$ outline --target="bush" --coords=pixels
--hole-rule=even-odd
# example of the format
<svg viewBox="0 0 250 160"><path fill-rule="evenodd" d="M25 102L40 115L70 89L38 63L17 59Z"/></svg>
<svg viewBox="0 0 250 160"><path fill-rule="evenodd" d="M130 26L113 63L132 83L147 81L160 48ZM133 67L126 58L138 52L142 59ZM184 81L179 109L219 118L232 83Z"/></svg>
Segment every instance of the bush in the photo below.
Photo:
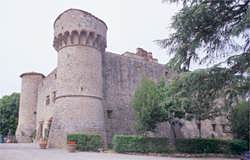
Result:
<svg viewBox="0 0 250 160"><path fill-rule="evenodd" d="M237 140L230 140L210 139L204 139L200 138L198 139L177 139L176 142L176 149L178 152L189 153L212 153L231 154L239 154L247 150L248 148L247 144L245 141Z"/></svg>
<svg viewBox="0 0 250 160"><path fill-rule="evenodd" d="M242 101L234 108L231 114L231 118L230 118L232 126L232 130L235 138L244 140L248 142L249 142L249 138L250 124L250 106L249 102L243 101Z"/></svg>
<svg viewBox="0 0 250 160"><path fill-rule="evenodd" d="M231 153L234 154L240 154L244 152L245 151L249 150L248 145L249 142L241 140L232 140L231 142L230 140L230 145Z"/></svg>
<svg viewBox="0 0 250 160"><path fill-rule="evenodd" d="M94 135L78 134L69 134L67 137L67 141L76 141L77 146L76 149L82 151L98 151L98 150L102 145L101 137L98 135Z"/></svg>
<svg viewBox="0 0 250 160"><path fill-rule="evenodd" d="M169 140L166 138L159 138L147 137L139 136L115 135L112 141L113 149L117 152L123 153L124 152L131 152L150 153L163 153L170 152L171 150L169 143Z"/></svg>
<svg viewBox="0 0 250 160"><path fill-rule="evenodd" d="M12 93L11 95L7 95L0 98L0 134L4 137L8 135L9 132L12 135L14 135L17 127L18 122L19 102L20 94L18 93ZM30 134L29 136L31 136Z"/></svg>

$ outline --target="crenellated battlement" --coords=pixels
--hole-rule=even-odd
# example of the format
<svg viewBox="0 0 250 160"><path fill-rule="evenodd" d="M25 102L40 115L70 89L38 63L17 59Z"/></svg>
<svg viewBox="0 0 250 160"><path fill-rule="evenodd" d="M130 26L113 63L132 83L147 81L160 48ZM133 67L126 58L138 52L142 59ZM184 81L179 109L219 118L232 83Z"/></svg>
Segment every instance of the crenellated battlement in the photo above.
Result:
<svg viewBox="0 0 250 160"><path fill-rule="evenodd" d="M81 10L75 9L69 9L59 15L55 21L54 26L54 40L53 44L54 48L58 51L64 47L81 45L79 46L86 46L94 48L102 52L104 52L105 49L107 45L106 42L106 37L107 27L105 23L101 20L93 15L87 12Z"/></svg>
<svg viewBox="0 0 250 160"><path fill-rule="evenodd" d="M60 33L58 36L54 37L54 41L53 44L54 48L58 51L63 48L65 47L72 46L80 45L85 46L92 47L103 52L105 49L107 45L106 42L106 38L101 35L91 31L83 30L80 31L74 30L71 32L67 31L62 34Z"/></svg>

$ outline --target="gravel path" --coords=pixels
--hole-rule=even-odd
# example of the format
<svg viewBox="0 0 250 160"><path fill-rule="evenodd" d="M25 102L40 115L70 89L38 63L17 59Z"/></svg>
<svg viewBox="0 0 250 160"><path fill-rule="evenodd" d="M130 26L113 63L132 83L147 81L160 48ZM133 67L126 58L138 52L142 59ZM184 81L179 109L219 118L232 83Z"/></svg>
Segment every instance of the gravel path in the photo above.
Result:
<svg viewBox="0 0 250 160"><path fill-rule="evenodd" d="M131 155L112 153L103 153L87 152L83 152L69 153L65 150L59 149L47 149L45 150L39 149L37 145L33 144L0 144L0 160L225 160L227 159L217 158L181 158L159 157L150 156L136 155Z"/></svg>

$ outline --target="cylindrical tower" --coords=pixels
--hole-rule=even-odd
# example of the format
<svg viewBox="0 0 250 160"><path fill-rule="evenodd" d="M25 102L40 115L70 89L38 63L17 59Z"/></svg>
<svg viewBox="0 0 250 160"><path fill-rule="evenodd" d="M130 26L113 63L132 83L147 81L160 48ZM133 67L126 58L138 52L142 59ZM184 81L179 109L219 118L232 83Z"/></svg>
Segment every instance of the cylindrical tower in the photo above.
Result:
<svg viewBox="0 0 250 160"><path fill-rule="evenodd" d="M102 104L103 94L102 57L105 52L106 44L106 38L107 26L103 21L84 11L75 9L69 9L61 14L56 20L54 24L55 33L54 34L54 48L58 51L57 82L56 110L54 115L50 133L49 142L50 146L55 147L63 147L66 143L66 135L70 133L75 133L98 134L102 136L104 143L106 139L104 121L104 113Z"/></svg>
<svg viewBox="0 0 250 160"><path fill-rule="evenodd" d="M16 131L16 135L17 141L21 143L25 143L32 142L32 133L33 135L36 128L36 108L37 104L38 86L41 81L44 77L44 75L40 73L32 72L28 72L30 73L23 73L20 77L22 78L21 93L19 111L19 115L18 126Z"/></svg>

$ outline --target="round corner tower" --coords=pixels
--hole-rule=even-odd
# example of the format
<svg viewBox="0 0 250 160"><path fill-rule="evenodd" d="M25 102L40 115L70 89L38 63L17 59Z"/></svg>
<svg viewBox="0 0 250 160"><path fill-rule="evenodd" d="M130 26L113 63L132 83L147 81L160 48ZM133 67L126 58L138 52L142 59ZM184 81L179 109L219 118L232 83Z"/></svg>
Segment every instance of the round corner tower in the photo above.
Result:
<svg viewBox="0 0 250 160"><path fill-rule="evenodd" d="M32 142L32 135L34 132L36 128L36 110L37 104L38 86L44 77L44 75L40 73L33 72L29 72L27 73L23 73L23 74L19 76L22 78L21 91L20 103L19 112L19 117L18 124L16 132L16 137L18 142L23 143Z"/></svg>
<svg viewBox="0 0 250 160"><path fill-rule="evenodd" d="M57 74L57 81L56 110L54 115L50 133L49 141L50 147L63 147L66 143L66 135L70 133L74 133L97 134L102 136L104 143L106 140L104 121L104 113L102 104L103 94L102 58L103 54L105 53L106 43L106 37L107 27L104 22L91 14L81 10L75 9L69 9L58 16L54 24L54 47L58 53Z"/></svg>

